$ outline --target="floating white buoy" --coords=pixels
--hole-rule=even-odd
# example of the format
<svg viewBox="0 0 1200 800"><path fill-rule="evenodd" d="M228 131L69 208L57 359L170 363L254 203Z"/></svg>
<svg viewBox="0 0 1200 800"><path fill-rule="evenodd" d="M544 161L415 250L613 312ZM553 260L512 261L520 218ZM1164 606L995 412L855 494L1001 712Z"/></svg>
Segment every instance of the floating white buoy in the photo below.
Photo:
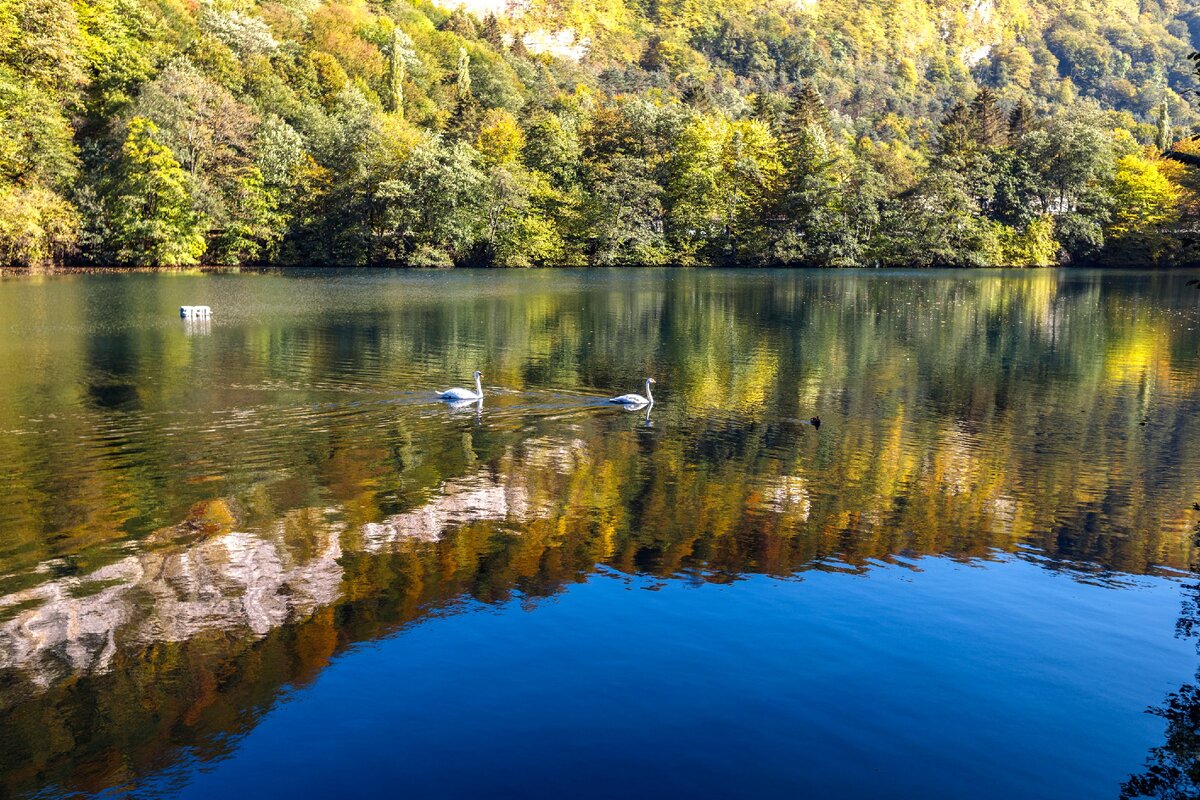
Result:
<svg viewBox="0 0 1200 800"><path fill-rule="evenodd" d="M185 305L180 307L180 316L185 319L194 318L206 318L211 317L211 310L209 306L204 305L192 306Z"/></svg>

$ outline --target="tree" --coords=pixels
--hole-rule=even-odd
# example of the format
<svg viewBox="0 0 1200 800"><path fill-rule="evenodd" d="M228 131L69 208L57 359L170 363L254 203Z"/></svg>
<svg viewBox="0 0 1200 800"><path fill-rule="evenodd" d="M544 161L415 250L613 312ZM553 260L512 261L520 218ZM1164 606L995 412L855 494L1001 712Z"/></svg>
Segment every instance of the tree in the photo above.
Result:
<svg viewBox="0 0 1200 800"><path fill-rule="evenodd" d="M923 0L899 17L857 0L850 16L814 14L795 3L707 3L685 0L617 5L533 4L520 26L488 12L478 21L468 11L375 2L258 3L234 0L157 4L145 0L0 0L0 204L1 246L11 259L107 259L128 120L144 117L185 173L192 210L205 224L206 258L228 263L286 260L392 264L415 258L415 247L438 263L501 258L532 264L555 247L532 244L560 237L565 258L680 260L698 263L769 260L848 265L910 259L903 243L880 247L885 236L909 237L900 220L933 208L956 209L959 190L975 223L962 261L976 264L985 238L1041 262L1054 239L1070 260L1126 257L1153 241L1158 258L1189 258L1169 241L1195 226L1136 212L1129 220L1113 218L1116 163L1148 140L1186 160L1177 129L1196 127L1200 114L1179 99L1198 86L1181 34L1190 18L1174 4L1151 3L1116 34L1098 8L1028 16L1024 0L1009 9L1022 30L976 56L963 53L963 15L946 16ZM443 186L442 164L459 158L477 172L480 202L470 236L443 242L429 231L465 230L461 225L418 227L396 207L424 181L401 166L427 136L442 133L440 157L424 161ZM522 233L503 220L518 207L538 223ZM1137 179L1126 173L1120 190L1137 197ZM1193 214L1188 194L1178 204Z"/></svg>
<svg viewBox="0 0 1200 800"><path fill-rule="evenodd" d="M113 185L109 203L116 258L120 263L171 266L197 263L205 251L204 218L193 209L188 176L168 148L157 140L158 128L149 119L134 117L129 123L127 136L121 151L122 160Z"/></svg>
<svg viewBox="0 0 1200 800"><path fill-rule="evenodd" d="M403 180L403 162L418 144L420 136L399 116L384 113L359 90L351 89L340 95L335 113L326 121L325 140L314 154L315 168L307 170L312 200L302 199L297 214L303 221L290 239L288 251L303 253L303 258L345 265L392 263L405 257L405 242L391 221L392 207L403 190L396 185Z"/></svg>
<svg viewBox="0 0 1200 800"><path fill-rule="evenodd" d="M466 263L484 237L488 185L487 176L480 170L476 151L463 142L447 143L436 135L424 137L406 158L395 181L388 183L388 224L404 242L407 261L415 266L449 266Z"/></svg>
<svg viewBox="0 0 1200 800"><path fill-rule="evenodd" d="M1071 260L1086 260L1094 257L1104 245L1106 227L1112 208L1111 186L1117 154L1113 136L1085 116L1057 120L1045 128L1032 131L1023 138L1018 146L1014 164L1021 165L1023 187L1016 195L1015 204L1024 209L1018 216L1027 220L1038 214L1054 214L1056 235Z"/></svg>
<svg viewBox="0 0 1200 800"><path fill-rule="evenodd" d="M465 47L459 47L456 78L456 96L460 101L472 96L470 63L470 59L467 51Z"/></svg>
<svg viewBox="0 0 1200 800"><path fill-rule="evenodd" d="M784 169L779 200L776 209L775 233L770 248L772 259L783 262L798 262L828 266L852 266L861 264L866 243L858 238L859 227L854 220L855 211L874 214L873 201L852 190L853 183L850 179L849 156L833 136L824 105L811 93L801 95L785 125L782 158ZM854 188L867 188L865 183Z"/></svg>
<svg viewBox="0 0 1200 800"><path fill-rule="evenodd" d="M1008 141L1017 142L1030 130L1034 120L1034 114L1032 106L1026 97L1022 97L1013 107L1008 120Z"/></svg>
<svg viewBox="0 0 1200 800"><path fill-rule="evenodd" d="M667 263L671 256L664 235L663 191L645 161L634 156L620 153L602 161L590 163L583 213L588 240L586 246L592 264L600 266Z"/></svg>
<svg viewBox="0 0 1200 800"><path fill-rule="evenodd" d="M488 206L486 238L490 260L500 266L525 267L540 265L560 265L568 262L567 247L554 212L556 206L561 206L563 199L549 184L544 176L526 171L515 165L494 168L491 178Z"/></svg>
<svg viewBox="0 0 1200 800"><path fill-rule="evenodd" d="M469 14L460 6L453 11L440 26L441 30L454 33L466 39L473 39L477 37L478 33L475 23Z"/></svg>
<svg viewBox="0 0 1200 800"><path fill-rule="evenodd" d="M575 127L564 122L563 117L544 111L535 114L528 123L522 153L523 160L529 167L546 175L555 187L561 190L568 190L579 184L582 150Z"/></svg>
<svg viewBox="0 0 1200 800"><path fill-rule="evenodd" d="M1122 157L1118 162L1112 188L1113 210L1107 233L1111 240L1108 257L1123 261L1155 263L1180 244L1178 237L1172 234L1172 229L1180 217L1185 193L1169 173L1179 166L1174 162L1164 161L1154 157L1134 154Z"/></svg>
<svg viewBox="0 0 1200 800"><path fill-rule="evenodd" d="M1049 215L1044 215L1031 221L1022 229L1018 230L1001 224L998 232L1000 251L998 264L1005 266L1050 266L1056 263L1060 251L1060 247L1054 235L1055 229L1054 218Z"/></svg>
<svg viewBox="0 0 1200 800"><path fill-rule="evenodd" d="M982 147L1001 147L1008 143L1008 126L995 94L991 89L984 87L977 93L970 106L971 123L976 140Z"/></svg>
<svg viewBox="0 0 1200 800"><path fill-rule="evenodd" d="M503 36L498 18L494 13L490 12L485 16L480 36L481 38L495 48L499 49L503 47Z"/></svg>
<svg viewBox="0 0 1200 800"><path fill-rule="evenodd" d="M994 226L979 213L979 208L960 175L946 169L933 172L916 187L889 204L884 222L887 242L884 258L890 263L921 267L938 266L990 266L1000 262L1000 246Z"/></svg>
<svg viewBox="0 0 1200 800"><path fill-rule="evenodd" d="M477 127L479 106L473 94L470 62L470 58L465 47L460 47L459 51L455 81L455 105L449 121L449 130L467 138L474 133Z"/></svg>
<svg viewBox="0 0 1200 800"><path fill-rule="evenodd" d="M673 155L668 164L667 190L669 234L684 261L693 261L703 256L709 260L738 262L743 259L760 256L766 249L763 232L763 212L774 199L783 170L777 143L766 124L757 120L730 121L719 115L696 116L679 134L672 149Z"/></svg>
<svg viewBox="0 0 1200 800"><path fill-rule="evenodd" d="M1129 154L1118 161L1112 191L1115 207L1109 229L1111 235L1118 238L1132 235L1144 230L1158 227L1172 220L1179 212L1180 189L1169 179L1156 160Z"/></svg>
<svg viewBox="0 0 1200 800"><path fill-rule="evenodd" d="M1162 153L1170 149L1173 141L1168 105L1167 101L1164 97L1160 105L1156 125L1156 134L1155 141L1156 145Z"/></svg>
<svg viewBox="0 0 1200 800"><path fill-rule="evenodd" d="M503 166L510 164L518 159L526 143L524 133L511 113L504 109L492 108L485 113L475 145L487 164Z"/></svg>
<svg viewBox="0 0 1200 800"><path fill-rule="evenodd" d="M727 222L724 212L724 183L722 176L722 145L728 131L728 122L721 116L697 116L682 129L673 146L667 168L668 234L680 259L685 263L693 263L709 249L709 256L719 252L719 242Z"/></svg>
<svg viewBox="0 0 1200 800"><path fill-rule="evenodd" d="M0 189L0 265L38 266L59 260L74 247L78 237L79 219L75 207L53 191L38 184L29 187L17 186Z"/></svg>
<svg viewBox="0 0 1200 800"><path fill-rule="evenodd" d="M276 197L269 190L262 174L257 167L250 167L237 176L235 189L226 199L227 221L220 227L210 232L210 243L208 249L213 264L235 265L245 263L261 263L269 259L283 234L284 217L280 214Z"/></svg>
<svg viewBox="0 0 1200 800"><path fill-rule="evenodd" d="M391 44L388 53L389 62L388 87L388 110L396 114L402 115L404 111L404 82L407 76L408 64L416 58L411 37L398 26L393 29Z"/></svg>
<svg viewBox="0 0 1200 800"><path fill-rule="evenodd" d="M282 235L282 220L275 212L275 200L265 189L262 171L254 164L256 133L261 120L226 88L207 77L186 58L172 61L158 78L144 88L135 105L137 114L156 123L156 139L166 145L189 174L189 188L193 203L209 224L207 253L218 263L234 264L263 258Z"/></svg>
<svg viewBox="0 0 1200 800"><path fill-rule="evenodd" d="M822 98L812 83L805 81L792 96L790 106L783 123L783 143L789 150L798 147L802 138L808 136L813 128L818 128L828 134L832 131L830 114Z"/></svg>

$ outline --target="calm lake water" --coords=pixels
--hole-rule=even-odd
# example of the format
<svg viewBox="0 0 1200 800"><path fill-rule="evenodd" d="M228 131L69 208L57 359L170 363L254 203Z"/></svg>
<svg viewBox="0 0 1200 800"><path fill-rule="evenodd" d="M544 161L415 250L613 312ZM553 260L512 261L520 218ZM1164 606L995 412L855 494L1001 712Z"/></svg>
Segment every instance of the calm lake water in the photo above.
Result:
<svg viewBox="0 0 1200 800"><path fill-rule="evenodd" d="M616 271L57 276L0 280L0 795L179 797L731 797L1112 798L1164 740L1164 720L1145 711L1197 676L1197 643L1175 630L1195 593L1186 580L1200 511L1200 297L1186 274L1065 272L754 272ZM433 400L434 389L468 385L478 367L488 396L481 407L450 408ZM603 397L641 389L646 375L658 379L652 413L604 406ZM180 304L212 305L212 321L179 320Z"/></svg>

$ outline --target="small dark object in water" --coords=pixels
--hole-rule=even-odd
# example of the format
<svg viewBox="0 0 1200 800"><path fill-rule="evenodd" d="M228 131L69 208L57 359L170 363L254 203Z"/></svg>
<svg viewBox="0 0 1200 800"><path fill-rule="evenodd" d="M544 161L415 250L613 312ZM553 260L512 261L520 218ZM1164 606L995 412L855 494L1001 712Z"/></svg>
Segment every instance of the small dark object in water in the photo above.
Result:
<svg viewBox="0 0 1200 800"><path fill-rule="evenodd" d="M811 425L815 428L819 429L821 425L821 421L819 416L813 416L809 421Z"/></svg>
<svg viewBox="0 0 1200 800"><path fill-rule="evenodd" d="M1193 510L1200 511L1200 502L1194 502L1193 505Z"/></svg>

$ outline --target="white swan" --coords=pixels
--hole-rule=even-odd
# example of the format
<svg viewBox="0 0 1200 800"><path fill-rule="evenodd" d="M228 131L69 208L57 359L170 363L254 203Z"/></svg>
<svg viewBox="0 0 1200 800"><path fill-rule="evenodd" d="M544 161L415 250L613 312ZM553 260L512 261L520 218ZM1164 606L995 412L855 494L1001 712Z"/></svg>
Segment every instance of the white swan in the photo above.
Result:
<svg viewBox="0 0 1200 800"><path fill-rule="evenodd" d="M440 399L448 401L472 401L481 400L483 397L481 382L482 373L477 370L474 372L475 386L475 391L461 388L453 388L443 391L439 391L437 394Z"/></svg>
<svg viewBox="0 0 1200 800"><path fill-rule="evenodd" d="M606 402L628 406L640 406L649 404L653 404L654 400L650 387L657 382L652 378L647 378L645 386L646 396L633 393L610 398Z"/></svg>

